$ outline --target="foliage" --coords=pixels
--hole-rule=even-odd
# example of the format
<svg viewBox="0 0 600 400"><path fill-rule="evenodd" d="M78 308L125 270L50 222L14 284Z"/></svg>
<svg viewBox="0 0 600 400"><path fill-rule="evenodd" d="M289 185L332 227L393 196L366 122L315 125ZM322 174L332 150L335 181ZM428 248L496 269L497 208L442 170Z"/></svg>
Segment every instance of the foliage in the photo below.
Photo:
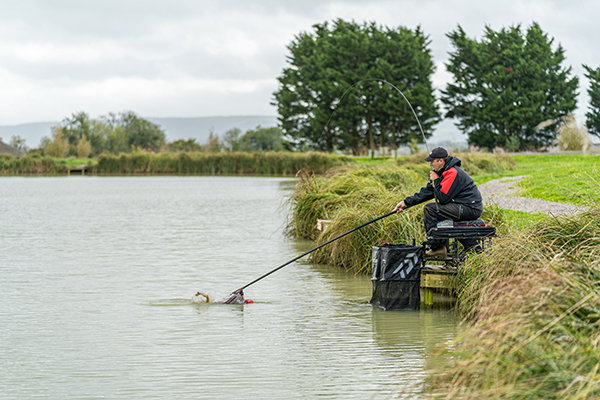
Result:
<svg viewBox="0 0 600 400"><path fill-rule="evenodd" d="M165 144L165 134L159 125L153 123L138 116L132 111L120 113L119 124L124 127L129 146L139 147L150 150L156 150Z"/></svg>
<svg viewBox="0 0 600 400"><path fill-rule="evenodd" d="M131 110L117 115L110 112L107 116L101 116L98 120L89 118L88 114L84 112L73 113L70 118L66 118L57 126L52 128L61 130L70 147L70 155L77 155L77 145L84 136L91 145L91 155L98 155L104 151L108 151L117 154L121 152L130 152L133 147L151 150L156 150L165 144L165 133L159 126L138 116Z"/></svg>
<svg viewBox="0 0 600 400"><path fill-rule="evenodd" d="M79 140L79 141L76 148L77 149L77 153L79 157L84 159L88 158L91 152L91 145L89 141L87 139L85 135Z"/></svg>
<svg viewBox="0 0 600 400"><path fill-rule="evenodd" d="M205 151L211 153L216 152L220 152L223 148L222 144L220 143L218 135L215 134L212 129L211 129L209 133L209 137L207 143L205 147Z"/></svg>
<svg viewBox="0 0 600 400"><path fill-rule="evenodd" d="M330 152L336 149L350 149L355 155L365 148L374 149L376 141L382 146L390 144L397 145L407 143L413 138L421 141L418 125L409 107L400 94L382 79L392 83L402 91L416 111L427 137L431 136L433 126L438 122L440 116L435 100L431 78L435 68L429 49L429 41L419 27L413 31L404 27L396 28L378 27L375 23L361 25L339 19L330 26L327 22L314 25L314 33L301 32L288 47L290 67L286 68L278 79L280 88L274 93L274 103L277 107L283 132L298 141L298 147L307 144L317 149Z"/></svg>
<svg viewBox="0 0 600 400"><path fill-rule="evenodd" d="M19 135L13 135L10 140L9 145L15 148L22 150L27 153L29 150L28 146L26 144L26 140Z"/></svg>
<svg viewBox="0 0 600 400"><path fill-rule="evenodd" d="M409 146L411 156L420 152L420 148L418 143L419 143L417 139L416 138L412 138L410 141Z"/></svg>
<svg viewBox="0 0 600 400"><path fill-rule="evenodd" d="M62 128L55 128L53 139L47 143L44 149L44 153L52 157L62 158L66 156L68 151L69 145L68 139L64 137L63 130Z"/></svg>
<svg viewBox="0 0 600 400"><path fill-rule="evenodd" d="M453 76L453 80L442 93L442 100L448 110L445 117L458 119L457 127L468 135L469 144L491 150L497 147L509 148L513 150L536 149L544 148L552 144L556 138L556 125L560 119L576 108L578 77L570 77L571 68L562 67L565 60L565 51L559 44L556 50L552 50L553 39L549 38L535 22L523 36L519 25L495 31L486 26L482 40L469 39L461 27L447 35L450 39L455 50L450 55L450 61L445 66ZM542 121L551 121L543 126Z"/></svg>
<svg viewBox="0 0 600 400"><path fill-rule="evenodd" d="M241 130L237 128L229 129L224 135L222 148L228 151L243 151L247 152L258 151L277 151L290 150L290 145L284 138L283 131L277 127L264 128L258 125L255 129L247 130L245 134L241 135Z"/></svg>
<svg viewBox="0 0 600 400"><path fill-rule="evenodd" d="M66 173L66 163L64 160L56 161L49 157L45 157L38 154L30 153L22 157L16 157L9 155L0 155L0 175L12 175L21 174L19 175L51 174Z"/></svg>
<svg viewBox="0 0 600 400"><path fill-rule="evenodd" d="M204 150L204 146L200 145L201 144L196 143L196 139L191 138L188 140L177 140L166 144L163 148L164 150L172 152L195 152Z"/></svg>
<svg viewBox="0 0 600 400"><path fill-rule="evenodd" d="M317 153L261 152L248 153L244 152L215 152L211 153L201 152L165 153L154 154L147 152L140 151L130 154L122 154L118 156L103 154L98 157L98 163L94 170L101 174L190 174L223 175L233 174L244 175L293 175L302 169L309 169L320 174L335 166L343 165L352 162L349 157Z"/></svg>
<svg viewBox="0 0 600 400"><path fill-rule="evenodd" d="M591 134L600 137L600 67L593 69L586 65L582 65L587 72L588 73L583 75L590 81L590 85L587 91L590 98L590 102L588 110L585 115L587 119L586 124L587 128Z"/></svg>
<svg viewBox="0 0 600 400"><path fill-rule="evenodd" d="M588 211L572 217L548 218L527 230L518 230L497 240L488 253L469 258L459 272L460 282L458 308L468 321L465 331L453 342L445 346L445 357L432 363L428 388L433 392L447 393L446 398L474 399L489 398L542 399L573 399L596 398L600 397L600 352L598 347L600 318L600 263L600 210L597 204Z"/></svg>
<svg viewBox="0 0 600 400"><path fill-rule="evenodd" d="M592 143L588 136L588 129L583 125L579 127L572 114L570 114L563 118L563 122L558 129L558 133L557 144L562 151L586 151L591 147Z"/></svg>
<svg viewBox="0 0 600 400"><path fill-rule="evenodd" d="M225 132L223 142L224 140L224 148L229 151L240 151L241 149L240 141L241 131L239 128L233 128Z"/></svg>
<svg viewBox="0 0 600 400"><path fill-rule="evenodd" d="M280 151L284 150L283 131L277 127L263 128L259 126L254 130L248 130L240 139L239 143L241 151Z"/></svg>

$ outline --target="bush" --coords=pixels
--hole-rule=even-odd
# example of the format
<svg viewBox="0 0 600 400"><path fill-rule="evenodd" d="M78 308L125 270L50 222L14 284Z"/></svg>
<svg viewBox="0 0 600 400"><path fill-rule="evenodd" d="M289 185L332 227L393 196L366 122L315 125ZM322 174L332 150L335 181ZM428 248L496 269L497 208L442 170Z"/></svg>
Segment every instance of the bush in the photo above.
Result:
<svg viewBox="0 0 600 400"><path fill-rule="evenodd" d="M584 125L579 126L572 114L570 114L564 118L562 123L558 130L557 144L562 151L586 151L591 147L592 143L589 137L587 129Z"/></svg>

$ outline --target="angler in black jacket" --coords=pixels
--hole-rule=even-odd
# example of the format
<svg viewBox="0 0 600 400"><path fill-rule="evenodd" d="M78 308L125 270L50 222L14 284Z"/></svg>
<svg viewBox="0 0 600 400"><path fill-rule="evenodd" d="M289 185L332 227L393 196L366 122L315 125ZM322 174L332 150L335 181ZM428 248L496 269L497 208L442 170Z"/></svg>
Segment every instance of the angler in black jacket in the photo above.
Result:
<svg viewBox="0 0 600 400"><path fill-rule="evenodd" d="M430 173L430 181L418 193L408 197L399 203L394 210L398 212L407 207L416 205L432 199L436 199L436 203L429 203L424 206L424 223L426 233L439 222L448 219L455 221L468 221L477 219L481 216L483 209L482 197L472 178L466 172L460 168L461 160L448 154L446 149L439 147L434 149L424 160L430 162L432 169ZM431 257L445 257L447 253L447 241L439 240L431 240L426 243L431 248L426 254ZM475 239L460 239L466 250L478 246L479 242Z"/></svg>

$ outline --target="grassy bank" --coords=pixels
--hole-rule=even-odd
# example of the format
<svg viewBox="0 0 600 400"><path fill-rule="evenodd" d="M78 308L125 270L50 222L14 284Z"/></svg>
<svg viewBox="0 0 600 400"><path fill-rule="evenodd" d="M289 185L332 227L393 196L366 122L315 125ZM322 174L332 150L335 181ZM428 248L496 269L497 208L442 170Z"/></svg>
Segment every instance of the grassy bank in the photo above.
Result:
<svg viewBox="0 0 600 400"><path fill-rule="evenodd" d="M458 274L460 283L458 309L465 318L464 331L445 351L452 357L444 357L445 363L432 362L429 383L431 392L446 393L446 398L475 399L513 398L518 399L590 399L600 397L600 207L594 206L586 213L571 217L549 218L535 224L531 229L514 231L497 240L489 253L468 259Z"/></svg>
<svg viewBox="0 0 600 400"><path fill-rule="evenodd" d="M367 221L389 212L401 200L419 190L428 178L429 166L422 161L423 156L418 155L400 165L384 166L356 166L333 169L324 177L303 176L290 200L292 211L292 215L287 231L292 236L311 239L323 242ZM416 207L399 214L383 219L337 241L315 253L313 257L315 262L338 266L355 272L360 271L368 272L370 265L370 248L373 244L385 242L404 243L411 242L413 238L418 242L424 240L421 207ZM513 168L514 164L510 159L499 156L481 154L466 156L471 158L471 167L478 167L477 172L491 174L500 170ZM485 218L501 227L506 225L502 222L510 216L496 208L488 208L485 212ZM317 219L333 220L330 226L323 234L316 231Z"/></svg>
<svg viewBox="0 0 600 400"><path fill-rule="evenodd" d="M97 160L54 159L35 155L18 158L7 156L0 157L0 174L6 175L37 174L51 175L56 174L66 174L68 166L84 164L90 164L91 173L113 175L152 175L156 174L199 175L294 175L301 169L309 170L317 174L322 174L331 168L353 162L350 157L321 153L259 152L247 153L243 152L229 153L202 153L198 152L182 153L162 153L156 154L144 152L116 155L100 155Z"/></svg>

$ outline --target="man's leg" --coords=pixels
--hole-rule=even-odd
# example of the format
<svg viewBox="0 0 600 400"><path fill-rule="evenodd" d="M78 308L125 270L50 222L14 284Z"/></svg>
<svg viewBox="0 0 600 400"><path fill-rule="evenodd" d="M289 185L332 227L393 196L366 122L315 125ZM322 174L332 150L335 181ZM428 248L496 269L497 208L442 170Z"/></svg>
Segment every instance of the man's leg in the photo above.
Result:
<svg viewBox="0 0 600 400"><path fill-rule="evenodd" d="M460 216L460 206L453 203L449 203L444 205L433 203L429 203L424 206L424 222L426 233L432 228L436 226L438 222L448 219L456 221ZM447 246L448 242L447 240L428 240L427 245L434 250L444 246Z"/></svg>
<svg viewBox="0 0 600 400"><path fill-rule="evenodd" d="M460 206L461 208L460 213L460 217L459 221L469 221L478 219L481 216L482 212L481 210L475 209L465 206ZM472 249L476 251L480 249L480 239L459 239L459 241L463 246L465 251Z"/></svg>

